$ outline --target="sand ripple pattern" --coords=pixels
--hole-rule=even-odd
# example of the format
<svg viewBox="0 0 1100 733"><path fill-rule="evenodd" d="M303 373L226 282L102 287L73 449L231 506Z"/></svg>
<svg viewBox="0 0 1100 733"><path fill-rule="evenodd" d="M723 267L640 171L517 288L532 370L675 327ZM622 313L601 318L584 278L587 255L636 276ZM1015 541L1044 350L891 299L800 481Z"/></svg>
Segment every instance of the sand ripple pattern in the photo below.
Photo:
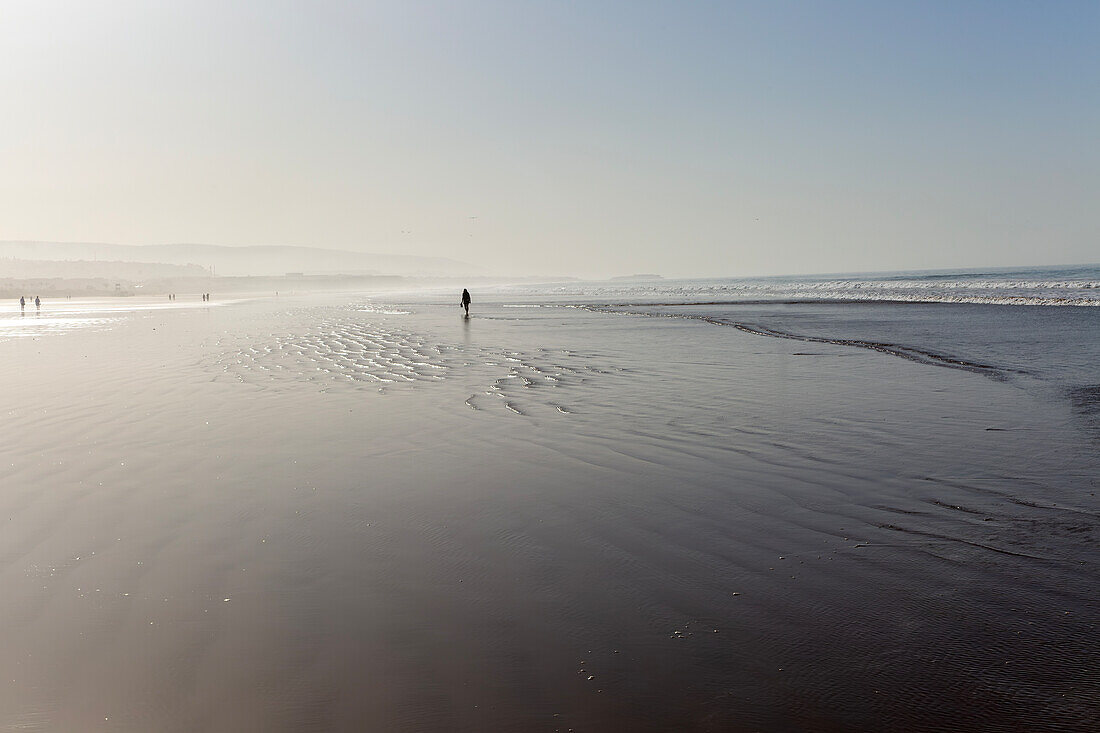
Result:
<svg viewBox="0 0 1100 733"><path fill-rule="evenodd" d="M237 351L228 351L215 360L214 367L245 382L284 379L296 381L337 381L364 382L381 385L440 380L449 368L444 359L445 347L428 343L412 334L378 324L342 322L335 320L320 321L316 330L303 334L275 334L268 344L242 345Z"/></svg>
<svg viewBox="0 0 1100 733"><path fill-rule="evenodd" d="M491 359L486 365L506 369L505 373L493 381L486 390L472 394L464 403L473 409L482 410L500 406L516 414L525 415L548 409L564 415L576 413L584 399L589 399L593 391L601 387L605 376L624 373L626 369L594 363L591 357L567 350L539 349L536 353L504 352L501 360Z"/></svg>
<svg viewBox="0 0 1100 733"><path fill-rule="evenodd" d="M604 377L628 371L603 362L599 356L567 350L538 349L533 352L498 350L442 342L429 336L394 327L392 323L336 318L320 320L314 329L306 333L275 334L252 343L217 342L221 352L206 365L223 377L250 384L295 383L316 383L323 389L369 387L383 393L394 388L413 387L459 379L474 386L464 405L474 410L504 410L518 415L549 414L567 415L577 413L588 391L599 387Z"/></svg>

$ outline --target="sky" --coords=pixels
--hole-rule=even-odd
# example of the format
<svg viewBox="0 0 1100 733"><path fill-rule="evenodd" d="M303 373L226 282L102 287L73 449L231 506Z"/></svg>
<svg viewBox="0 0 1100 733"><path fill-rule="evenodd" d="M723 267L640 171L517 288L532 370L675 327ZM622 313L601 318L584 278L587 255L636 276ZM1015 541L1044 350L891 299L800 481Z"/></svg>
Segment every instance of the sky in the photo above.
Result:
<svg viewBox="0 0 1100 733"><path fill-rule="evenodd" d="M1100 3L995 1L755 2L493 2L161 1L65 2L0 0L0 240L97 241L119 243L285 244L456 258L483 266L488 274L721 276L1100 262Z"/></svg>

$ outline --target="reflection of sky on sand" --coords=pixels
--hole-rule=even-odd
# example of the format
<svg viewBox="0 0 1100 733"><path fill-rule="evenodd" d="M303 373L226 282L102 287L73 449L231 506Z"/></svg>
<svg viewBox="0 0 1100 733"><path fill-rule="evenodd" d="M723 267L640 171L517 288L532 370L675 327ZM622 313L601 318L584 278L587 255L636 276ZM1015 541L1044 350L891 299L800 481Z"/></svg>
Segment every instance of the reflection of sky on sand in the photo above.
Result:
<svg viewBox="0 0 1100 733"><path fill-rule="evenodd" d="M83 327L107 325L118 320L117 318L91 317L45 317L34 313L23 317L18 316L0 318L0 336L33 336L51 332L65 331Z"/></svg>
<svg viewBox="0 0 1100 733"><path fill-rule="evenodd" d="M37 309L31 300L22 310L17 300L9 302L0 307L0 338L31 337L54 333L61 333L84 328L102 328L118 322L128 315L149 311L204 308L237 301L205 302L196 296L194 300L174 301L158 298L99 298L43 300L41 307Z"/></svg>

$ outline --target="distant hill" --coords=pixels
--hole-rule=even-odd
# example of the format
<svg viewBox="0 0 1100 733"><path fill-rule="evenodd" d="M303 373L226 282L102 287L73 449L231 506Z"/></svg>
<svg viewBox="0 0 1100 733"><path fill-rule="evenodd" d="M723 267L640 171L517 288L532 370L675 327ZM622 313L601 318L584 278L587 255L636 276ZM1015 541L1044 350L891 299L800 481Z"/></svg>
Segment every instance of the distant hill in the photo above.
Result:
<svg viewBox="0 0 1100 733"><path fill-rule="evenodd" d="M9 279L109 279L140 282L145 280L190 277L209 277L209 271L197 265L182 265L141 262L126 262L111 260L35 260L0 258L0 276Z"/></svg>
<svg viewBox="0 0 1100 733"><path fill-rule="evenodd" d="M612 277L609 281L650 281L661 280L665 279L661 275L655 274L641 273L643 274L638 274Z"/></svg>
<svg viewBox="0 0 1100 733"><path fill-rule="evenodd" d="M102 243L75 243L20 241L1 241L0 246L0 276L4 267L3 258L40 261L109 260L124 262L157 263L182 266L195 265L222 276L274 276L289 273L366 275L378 274L423 277L466 277L480 274L479 269L469 263L443 258L365 253L334 249L270 245L235 247L203 244L125 245Z"/></svg>

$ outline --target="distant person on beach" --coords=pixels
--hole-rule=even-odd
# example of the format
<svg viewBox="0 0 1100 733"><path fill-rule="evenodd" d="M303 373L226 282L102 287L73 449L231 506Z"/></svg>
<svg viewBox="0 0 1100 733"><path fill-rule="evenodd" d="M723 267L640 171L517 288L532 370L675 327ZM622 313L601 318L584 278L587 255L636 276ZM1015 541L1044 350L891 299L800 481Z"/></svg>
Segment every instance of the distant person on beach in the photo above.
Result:
<svg viewBox="0 0 1100 733"><path fill-rule="evenodd" d="M468 317L469 313L469 309L471 301L471 297L467 289L464 289L461 298L461 305L465 311L465 316Z"/></svg>
<svg viewBox="0 0 1100 733"><path fill-rule="evenodd" d="M40 308L41 301L40 300L39 296L37 296L36 295L34 303L35 302L36 309Z"/></svg>
<svg viewBox="0 0 1100 733"><path fill-rule="evenodd" d="M25 309L25 297L21 296L19 300L21 310Z"/></svg>

